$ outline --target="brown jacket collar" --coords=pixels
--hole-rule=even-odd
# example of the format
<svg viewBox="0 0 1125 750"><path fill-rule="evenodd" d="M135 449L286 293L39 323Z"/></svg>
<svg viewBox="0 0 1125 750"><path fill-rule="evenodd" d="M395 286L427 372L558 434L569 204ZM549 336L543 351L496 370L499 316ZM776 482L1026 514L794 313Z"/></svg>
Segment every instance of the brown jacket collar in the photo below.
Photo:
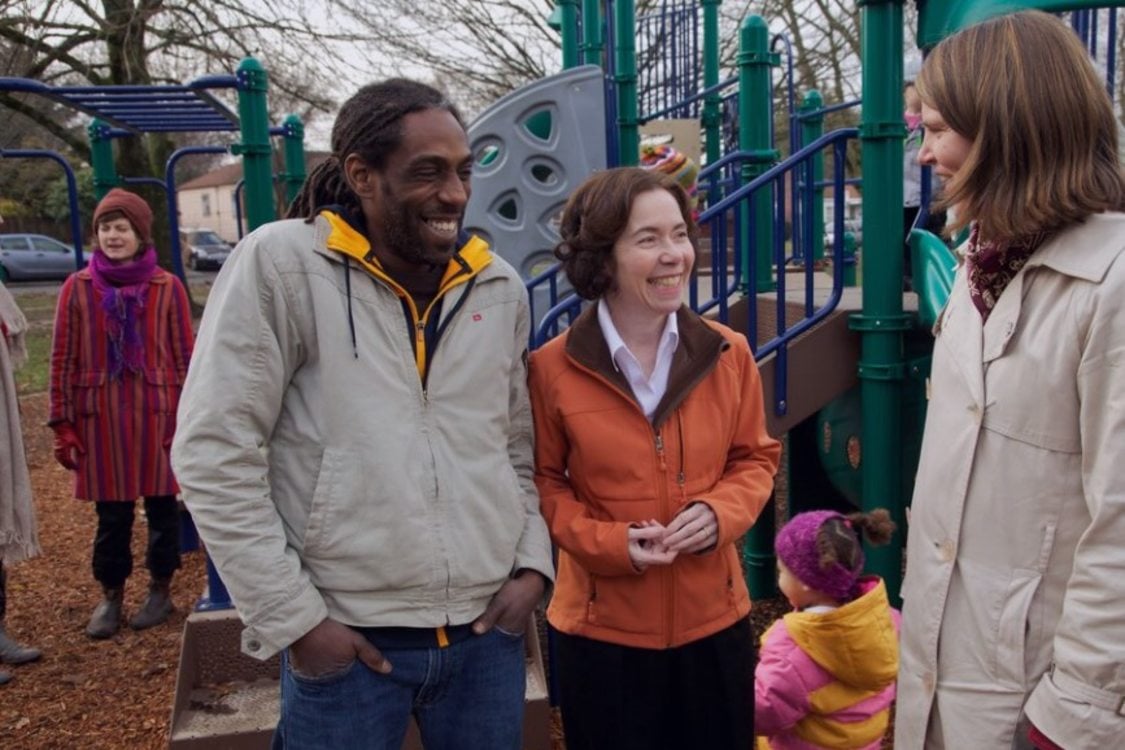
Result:
<svg viewBox="0 0 1125 750"><path fill-rule="evenodd" d="M717 364L720 354L730 346L721 334L685 305L677 311L679 343L673 355L666 392L653 414L652 423L655 428L659 427L699 382L703 380ZM629 398L636 401L626 377L616 367L598 322L596 305L589 305L568 329L565 348L567 355L577 364L601 376Z"/></svg>

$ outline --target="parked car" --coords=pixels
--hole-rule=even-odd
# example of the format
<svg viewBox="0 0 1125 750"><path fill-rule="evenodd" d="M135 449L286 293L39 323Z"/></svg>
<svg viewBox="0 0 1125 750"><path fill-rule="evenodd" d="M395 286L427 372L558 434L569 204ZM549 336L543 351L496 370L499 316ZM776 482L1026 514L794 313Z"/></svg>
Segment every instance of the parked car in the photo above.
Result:
<svg viewBox="0 0 1125 750"><path fill-rule="evenodd" d="M844 219L844 226L845 234L849 233L853 236L856 248L861 247L863 238L862 224L858 219ZM834 233L834 224L830 222L826 222L825 231L825 249L830 252L834 246L835 242Z"/></svg>
<svg viewBox="0 0 1125 750"><path fill-rule="evenodd" d="M50 280L64 278L77 269L74 248L48 236L37 234L0 234L0 281ZM82 266L88 261L89 253L82 252Z"/></svg>
<svg viewBox="0 0 1125 750"><path fill-rule="evenodd" d="M186 265L193 270L212 269L219 269L227 259L232 250L231 246L210 229L191 229L181 231L181 244Z"/></svg>

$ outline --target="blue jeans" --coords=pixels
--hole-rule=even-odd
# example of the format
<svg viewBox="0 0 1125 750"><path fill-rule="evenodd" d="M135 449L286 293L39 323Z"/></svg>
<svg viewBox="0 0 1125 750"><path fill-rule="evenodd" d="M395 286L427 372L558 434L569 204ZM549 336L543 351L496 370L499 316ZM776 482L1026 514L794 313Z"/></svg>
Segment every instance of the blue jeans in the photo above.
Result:
<svg viewBox="0 0 1125 750"><path fill-rule="evenodd" d="M382 651L394 668L389 675L375 673L358 660L342 671L311 680L294 674L283 652L281 687L281 716L273 741L273 750L361 750L401 750L411 714L415 716L426 750L520 750L526 679L523 636L511 636L495 629L481 636L474 636L446 648L386 649Z"/></svg>

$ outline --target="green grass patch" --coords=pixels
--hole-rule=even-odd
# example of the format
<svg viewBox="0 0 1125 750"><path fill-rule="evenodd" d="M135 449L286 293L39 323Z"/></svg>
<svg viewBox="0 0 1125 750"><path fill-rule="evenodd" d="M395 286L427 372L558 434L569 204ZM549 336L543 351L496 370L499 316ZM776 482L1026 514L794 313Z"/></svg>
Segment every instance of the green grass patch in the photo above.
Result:
<svg viewBox="0 0 1125 750"><path fill-rule="evenodd" d="M188 290L190 299L195 303L201 305L205 304L212 287L212 282L208 280L203 282L191 285Z"/></svg>
<svg viewBox="0 0 1125 750"><path fill-rule="evenodd" d="M55 310L57 302L57 291L20 293L14 296L17 304L23 312L29 323L29 328L26 338L28 357L26 364L15 375L17 391L21 396L44 392L49 388L50 368L50 357ZM211 287L210 281L192 285L190 295L195 302L201 304L205 303Z"/></svg>
<svg viewBox="0 0 1125 750"><path fill-rule="evenodd" d="M47 292L21 293L13 295L17 304L28 320L29 327L26 337L28 359L23 368L15 373L17 391L21 396L46 391L49 385L49 364L53 324L57 299L57 292Z"/></svg>
<svg viewBox="0 0 1125 750"><path fill-rule="evenodd" d="M30 330L26 340L28 355L28 360L24 367L15 374L17 391L21 396L46 391L49 385L49 366L51 343L51 331L49 327L44 330Z"/></svg>
<svg viewBox="0 0 1125 750"><path fill-rule="evenodd" d="M53 322L57 298L57 292L36 292L32 293L21 293L13 297L33 327L36 323L45 322L49 327Z"/></svg>

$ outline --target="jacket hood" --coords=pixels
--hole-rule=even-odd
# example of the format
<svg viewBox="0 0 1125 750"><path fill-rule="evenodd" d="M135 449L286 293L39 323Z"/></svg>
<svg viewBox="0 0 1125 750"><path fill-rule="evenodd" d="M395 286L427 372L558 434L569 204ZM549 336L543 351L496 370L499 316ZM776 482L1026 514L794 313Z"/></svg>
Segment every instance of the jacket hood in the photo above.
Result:
<svg viewBox="0 0 1125 750"><path fill-rule="evenodd" d="M794 642L818 664L840 682L860 689L878 691L895 681L898 669L898 639L884 583L878 577L865 577L859 581L861 596L833 611L823 613L795 612L784 616L785 625Z"/></svg>

